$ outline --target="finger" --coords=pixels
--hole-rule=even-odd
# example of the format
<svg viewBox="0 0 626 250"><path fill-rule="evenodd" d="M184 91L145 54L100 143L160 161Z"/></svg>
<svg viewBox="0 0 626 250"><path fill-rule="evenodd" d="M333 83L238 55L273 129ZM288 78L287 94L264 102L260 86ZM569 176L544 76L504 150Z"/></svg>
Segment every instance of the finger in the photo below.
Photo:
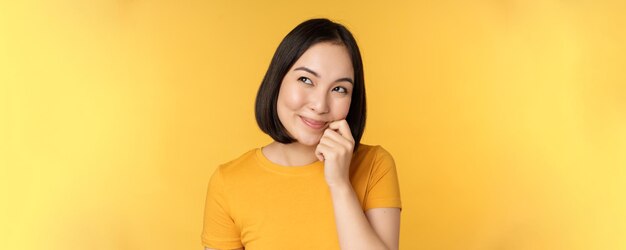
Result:
<svg viewBox="0 0 626 250"><path fill-rule="evenodd" d="M321 154L323 154L325 160L334 159L332 160L337 159L341 156L343 151L344 151L342 145L339 144L330 140L328 140L324 142L319 142L321 143L317 145Z"/></svg>
<svg viewBox="0 0 626 250"><path fill-rule="evenodd" d="M317 145L315 152L316 157L321 161L324 162L326 157L324 155L325 153L330 151L330 147L324 143L323 142L319 142L321 143Z"/></svg>
<svg viewBox="0 0 626 250"><path fill-rule="evenodd" d="M333 144L339 146L343 146L347 148L352 148L354 143L347 138L346 138L342 136L337 132L331 129L326 129L322 138L322 140L327 139L328 139L332 140Z"/></svg>
<svg viewBox="0 0 626 250"><path fill-rule="evenodd" d="M344 137L350 139L348 140L354 141L354 139L351 133L351 131L349 125L345 119L340 120L336 121L335 121L329 124L329 128L337 131Z"/></svg>
<svg viewBox="0 0 626 250"><path fill-rule="evenodd" d="M315 154L318 160L324 162L325 160L325 159L322 153L318 151L317 150Z"/></svg>

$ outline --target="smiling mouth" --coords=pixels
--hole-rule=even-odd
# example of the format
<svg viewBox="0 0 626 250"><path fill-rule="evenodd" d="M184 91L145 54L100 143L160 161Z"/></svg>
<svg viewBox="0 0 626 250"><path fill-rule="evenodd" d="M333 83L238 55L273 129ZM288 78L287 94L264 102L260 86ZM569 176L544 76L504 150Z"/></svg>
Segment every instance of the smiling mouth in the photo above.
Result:
<svg viewBox="0 0 626 250"><path fill-rule="evenodd" d="M327 123L322 121L318 121L310 119L300 116L300 117L305 124L310 127L314 129L320 129L324 127Z"/></svg>

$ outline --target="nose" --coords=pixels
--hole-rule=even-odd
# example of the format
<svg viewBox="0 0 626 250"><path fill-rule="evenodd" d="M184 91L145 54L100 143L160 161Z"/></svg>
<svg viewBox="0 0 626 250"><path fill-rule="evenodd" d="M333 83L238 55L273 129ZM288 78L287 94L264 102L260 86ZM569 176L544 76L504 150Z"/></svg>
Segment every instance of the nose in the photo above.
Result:
<svg viewBox="0 0 626 250"><path fill-rule="evenodd" d="M309 108L313 111L319 114L324 114L329 112L329 102L327 93L324 91L317 91L314 93L312 93L309 99Z"/></svg>

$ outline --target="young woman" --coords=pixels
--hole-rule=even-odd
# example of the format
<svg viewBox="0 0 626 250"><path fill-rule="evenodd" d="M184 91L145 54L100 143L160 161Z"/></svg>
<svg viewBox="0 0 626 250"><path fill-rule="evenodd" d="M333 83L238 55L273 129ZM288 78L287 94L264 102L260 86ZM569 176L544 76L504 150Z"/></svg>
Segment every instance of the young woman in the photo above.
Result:
<svg viewBox="0 0 626 250"><path fill-rule="evenodd" d="M257 94L256 105L256 119L261 130L273 138L273 143L250 150L237 158L218 167L210 179L206 201L202 242L207 249L398 249L401 202L394 160L383 147L359 144L365 127L366 103L362 61L354 36L343 26L325 19L313 19L301 23L285 37L277 49Z"/></svg>

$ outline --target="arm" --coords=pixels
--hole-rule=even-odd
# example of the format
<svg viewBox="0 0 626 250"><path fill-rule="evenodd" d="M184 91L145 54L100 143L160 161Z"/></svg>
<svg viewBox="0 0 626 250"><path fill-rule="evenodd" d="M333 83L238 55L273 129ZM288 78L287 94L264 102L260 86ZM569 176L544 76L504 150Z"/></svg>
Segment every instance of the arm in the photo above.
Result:
<svg viewBox="0 0 626 250"><path fill-rule="evenodd" d="M399 248L399 244L400 222L401 212L400 208L374 208L366 211L366 215L370 224L371 224L374 230L381 239L390 250L396 250Z"/></svg>
<svg viewBox="0 0 626 250"><path fill-rule="evenodd" d="M209 182L205 204L204 219L203 228L201 236L203 246L205 250L228 249L244 249L245 247L241 245L239 237L240 233L233 220L230 214L229 206L227 200L227 196L224 190L224 182L219 166L213 174Z"/></svg>
<svg viewBox="0 0 626 250"><path fill-rule="evenodd" d="M351 185L343 185L330 188L335 213L335 217L339 240L341 249L384 249L393 250L398 249L399 240L400 212L400 208L378 208L370 209L364 214L354 191Z"/></svg>
<svg viewBox="0 0 626 250"><path fill-rule="evenodd" d="M350 133L349 124L344 120L329 123L329 128L325 130L324 134L320 140L315 152L319 159L324 162L325 179L331 194L340 248L344 250L351 249L371 249L394 250L398 248L400 219L400 208L370 208L365 215L349 179L349 170L355 141ZM378 180L378 185L383 185L375 189L393 194L399 192L397 185L395 171L388 170L385 181ZM385 158L386 166L392 170L394 165L393 160L390 156ZM380 193L380 191L369 193L371 194ZM384 207L383 203L378 207Z"/></svg>

